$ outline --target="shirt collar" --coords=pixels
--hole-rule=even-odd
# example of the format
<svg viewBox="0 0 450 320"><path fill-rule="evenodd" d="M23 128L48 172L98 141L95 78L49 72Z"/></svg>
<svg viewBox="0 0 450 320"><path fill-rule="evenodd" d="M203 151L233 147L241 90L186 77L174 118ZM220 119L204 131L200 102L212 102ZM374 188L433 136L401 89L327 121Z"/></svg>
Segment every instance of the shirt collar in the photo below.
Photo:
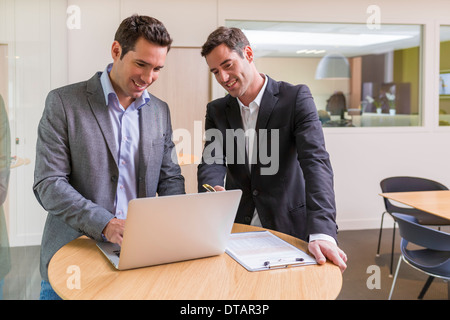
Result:
<svg viewBox="0 0 450 320"><path fill-rule="evenodd" d="M108 105L114 101L110 101L110 99L114 99L119 104L120 104L118 100L117 95L115 92L110 79L109 74L112 68L113 64L112 63L108 64L101 76L100 81L102 86L105 99L105 100L107 104ZM147 90L144 90L142 95L138 98L134 102L137 107L138 110L150 100L150 96Z"/></svg>
<svg viewBox="0 0 450 320"><path fill-rule="evenodd" d="M261 89L255 99L250 103L248 107L251 109L252 109L252 105L256 104L256 107L259 107L261 103L263 95L267 85L268 81L268 79L266 75L264 75L264 83ZM241 108L246 107L239 99L238 97L237 100Z"/></svg>

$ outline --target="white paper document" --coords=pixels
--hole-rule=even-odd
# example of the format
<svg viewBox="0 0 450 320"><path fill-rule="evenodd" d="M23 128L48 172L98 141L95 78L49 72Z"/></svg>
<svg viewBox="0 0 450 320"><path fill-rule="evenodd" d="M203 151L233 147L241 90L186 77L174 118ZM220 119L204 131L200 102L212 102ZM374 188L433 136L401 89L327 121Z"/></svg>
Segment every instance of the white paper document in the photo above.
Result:
<svg viewBox="0 0 450 320"><path fill-rule="evenodd" d="M257 271L278 268L282 268L307 265L316 264L316 260L301 250L274 235L268 231L258 231L252 232L235 233L231 234L226 251L229 255L249 271Z"/></svg>

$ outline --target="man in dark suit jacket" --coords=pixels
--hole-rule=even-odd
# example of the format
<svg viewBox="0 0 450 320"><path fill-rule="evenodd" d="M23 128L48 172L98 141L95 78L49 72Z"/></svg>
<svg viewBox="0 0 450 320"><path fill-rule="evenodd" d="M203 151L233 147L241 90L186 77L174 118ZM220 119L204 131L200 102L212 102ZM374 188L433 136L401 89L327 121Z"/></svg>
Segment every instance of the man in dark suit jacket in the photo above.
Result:
<svg viewBox="0 0 450 320"><path fill-rule="evenodd" d="M52 90L49 94L38 131L35 177L33 189L38 201L48 212L41 247L41 298L58 298L49 286L47 273L49 261L57 250L72 240L82 235L86 235L98 241L106 240L115 243L121 244L128 202L134 198L160 196L185 193L184 180L174 152L174 144L171 139L172 131L170 114L168 105L145 90L157 79L164 62L172 40L162 23L153 18L144 16L133 16L124 20L117 31L111 50L113 61L103 72L96 73L90 80Z"/></svg>
<svg viewBox="0 0 450 320"><path fill-rule="evenodd" d="M243 194L235 222L257 225L283 232L300 238L309 242L309 249L320 264L325 263L325 257L329 258L343 270L346 268L346 255L336 244L337 226L335 220L336 212L333 185L333 174L328 154L325 148L322 128L314 102L308 87L304 85L294 86L284 82L277 82L265 75L259 73L254 64L253 52L245 35L240 29L220 27L209 36L202 49L202 53L212 73L229 94L208 104L205 122L206 142L201 163L198 167L199 192L204 191L202 187L204 183L211 185L217 190L223 190L224 180L226 189L241 189Z"/></svg>

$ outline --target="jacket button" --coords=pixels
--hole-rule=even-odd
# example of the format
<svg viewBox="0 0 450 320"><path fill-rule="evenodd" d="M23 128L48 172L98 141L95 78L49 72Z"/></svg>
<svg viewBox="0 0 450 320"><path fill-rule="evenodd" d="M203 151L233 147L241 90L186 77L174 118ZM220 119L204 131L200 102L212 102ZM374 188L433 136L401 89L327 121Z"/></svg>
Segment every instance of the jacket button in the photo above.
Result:
<svg viewBox="0 0 450 320"><path fill-rule="evenodd" d="M254 189L256 190L253 190L253 195L256 196L259 194L258 190Z"/></svg>
<svg viewBox="0 0 450 320"><path fill-rule="evenodd" d="M251 221L251 217L247 216L244 218L244 220L246 223L250 223Z"/></svg>
<svg viewBox="0 0 450 320"><path fill-rule="evenodd" d="M114 176L111 176L111 181L116 182L118 181L118 177L116 175L112 175Z"/></svg>

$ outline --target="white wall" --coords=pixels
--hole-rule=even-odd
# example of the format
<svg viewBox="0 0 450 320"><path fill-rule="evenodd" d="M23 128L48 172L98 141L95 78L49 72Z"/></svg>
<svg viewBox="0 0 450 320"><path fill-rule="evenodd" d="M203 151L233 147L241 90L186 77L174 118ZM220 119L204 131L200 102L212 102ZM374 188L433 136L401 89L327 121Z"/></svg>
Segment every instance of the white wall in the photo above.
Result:
<svg viewBox="0 0 450 320"><path fill-rule="evenodd" d="M173 38L173 46L184 47L200 47L212 29L216 27L217 4L213 1L203 0L175 0L163 1L149 0L145 1L137 0L69 0L67 3L79 6L81 10L81 29L68 31L69 65L69 83L87 80L97 71L103 71L107 64L112 62L110 51L115 32L123 19L135 13L154 17L162 21Z"/></svg>
<svg viewBox="0 0 450 320"><path fill-rule="evenodd" d="M37 121L43 109L45 96L50 89L66 84L84 80L92 76L94 72L103 70L110 61L110 48L116 28L121 20L132 13L151 15L163 21L174 39L174 46L187 47L200 47L210 32L230 19L317 22L346 22L365 23L369 15L366 10L373 1L350 0L334 1L327 0L315 1L283 0L276 1L246 0L189 0L144 1L134 0L0 0L0 43L9 43L13 55L23 56L23 63L10 59L10 112L14 138L18 136L23 144L14 145L14 153L32 159L30 165L14 172L10 192L10 229L11 245L39 244L45 214L35 200L31 192ZM378 228L383 207L382 200L378 195L380 179L393 175L411 175L431 178L450 186L450 175L447 167L450 157L450 128L438 128L438 109L437 82L439 56L438 43L439 24L450 24L450 3L446 1L396 1L378 0L377 5L381 8L381 23L420 24L424 25L423 105L424 127L398 128L325 128L326 143L335 172L335 185L340 229ZM68 30L65 24L67 16L65 9L73 4L81 8L81 30ZM212 94L213 98L220 90L213 80ZM191 82L190 75L179 74Z"/></svg>

